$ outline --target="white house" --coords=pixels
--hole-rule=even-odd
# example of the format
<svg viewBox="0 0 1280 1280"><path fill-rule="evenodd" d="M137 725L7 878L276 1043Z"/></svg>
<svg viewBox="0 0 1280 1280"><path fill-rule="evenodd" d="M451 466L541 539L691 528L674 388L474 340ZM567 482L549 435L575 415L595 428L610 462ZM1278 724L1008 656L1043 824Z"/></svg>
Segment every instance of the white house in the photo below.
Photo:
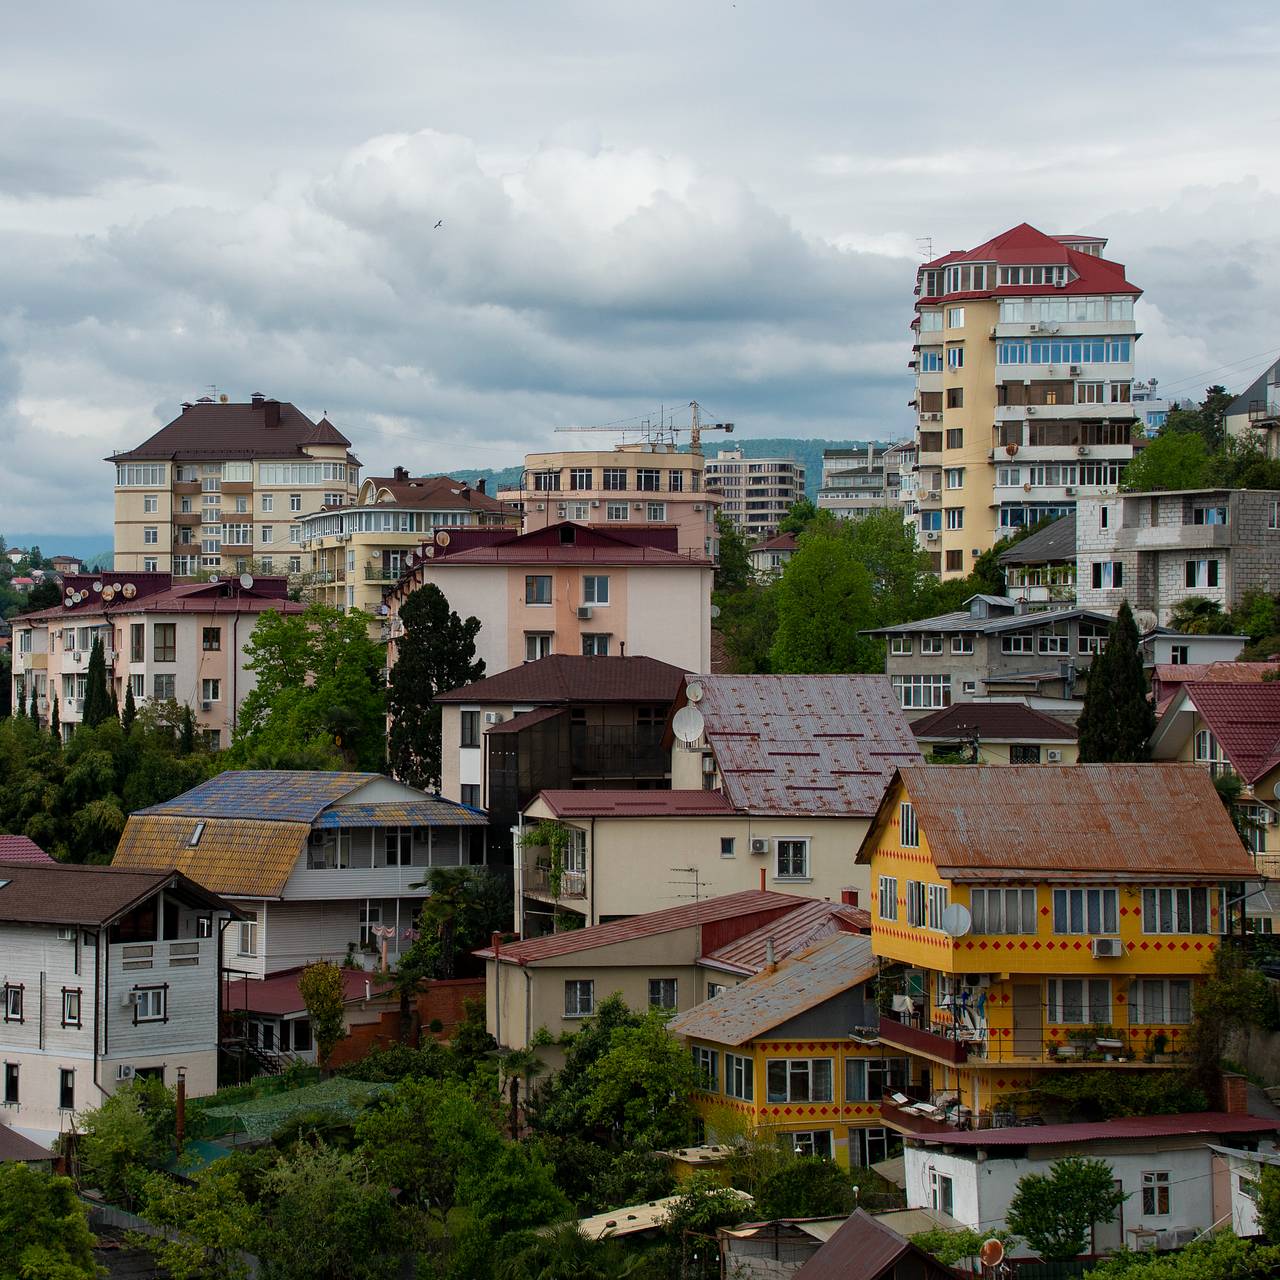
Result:
<svg viewBox="0 0 1280 1280"><path fill-rule="evenodd" d="M173 1086L182 1070L192 1096L216 1090L219 1025L219 950L225 925L237 914L229 904L172 869L143 872L106 867L0 862L0 974L2 989L0 1122L41 1143L69 1127L74 1112L98 1106L122 1081L152 1075Z"/></svg>
<svg viewBox="0 0 1280 1280"><path fill-rule="evenodd" d="M1211 1144L1209 1149L1225 1167L1230 1189L1231 1229L1235 1235L1245 1238L1261 1234L1258 1209L1263 1169L1268 1165L1280 1166L1280 1155L1274 1152L1242 1150Z"/></svg>
<svg viewBox="0 0 1280 1280"><path fill-rule="evenodd" d="M1097 1157L1110 1164L1116 1184L1127 1195L1116 1220L1093 1228L1092 1253L1105 1253L1121 1248L1174 1248L1224 1219L1232 1210L1226 1177L1215 1177L1213 1142L1236 1149L1274 1151L1279 1123L1274 1119L1224 1112L1204 1113L1121 1118L1102 1122L1001 1128L968 1132L908 1135L903 1153L908 1207L934 1209L949 1214L965 1227L986 1231L1006 1226L1006 1215L1020 1179L1030 1173L1047 1174L1053 1162L1067 1156Z"/></svg>

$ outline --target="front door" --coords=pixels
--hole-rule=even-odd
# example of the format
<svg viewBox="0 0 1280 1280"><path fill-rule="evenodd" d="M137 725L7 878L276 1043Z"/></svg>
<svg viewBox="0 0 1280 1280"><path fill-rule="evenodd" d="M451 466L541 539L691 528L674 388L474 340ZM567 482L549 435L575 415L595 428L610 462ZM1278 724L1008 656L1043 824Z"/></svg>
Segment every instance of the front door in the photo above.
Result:
<svg viewBox="0 0 1280 1280"><path fill-rule="evenodd" d="M1041 1058L1043 1039L1041 989L1040 984L1021 984L1015 983L1012 990L1013 1002L1013 1051L1015 1056L1021 1058Z"/></svg>

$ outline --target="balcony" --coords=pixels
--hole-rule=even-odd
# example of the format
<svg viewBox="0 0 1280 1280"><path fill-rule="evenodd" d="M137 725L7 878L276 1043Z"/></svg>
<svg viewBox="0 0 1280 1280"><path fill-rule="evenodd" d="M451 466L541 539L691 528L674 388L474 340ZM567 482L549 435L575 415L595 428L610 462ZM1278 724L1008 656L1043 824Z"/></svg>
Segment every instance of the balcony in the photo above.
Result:
<svg viewBox="0 0 1280 1280"><path fill-rule="evenodd" d="M1253 400L1249 402L1248 415L1250 425L1260 429L1267 429L1280 425L1280 403L1270 403L1260 400Z"/></svg>
<svg viewBox="0 0 1280 1280"><path fill-rule="evenodd" d="M670 772L670 756L662 746L663 727L659 725L629 726L596 726L574 725L571 729L571 766L574 776L625 778L663 776Z"/></svg>
<svg viewBox="0 0 1280 1280"><path fill-rule="evenodd" d="M880 1106L882 1120L891 1127L905 1133L928 1134L959 1132L967 1127L967 1110L933 1104L930 1100L913 1096L920 1091L912 1089L896 1089L883 1095Z"/></svg>
<svg viewBox="0 0 1280 1280"><path fill-rule="evenodd" d="M402 568L397 564L390 565L380 564L364 566L364 579L368 582L374 582L389 585L395 585L399 580Z"/></svg>
<svg viewBox="0 0 1280 1280"><path fill-rule="evenodd" d="M879 1026L879 1035L882 1043L905 1050L911 1053L943 1061L948 1065L961 1066L967 1061L968 1055L966 1042L908 1025L882 1015Z"/></svg>
<svg viewBox="0 0 1280 1280"><path fill-rule="evenodd" d="M586 899L586 873L577 871L562 871L560 875L559 894L555 895L550 866L536 865L523 869L523 889L526 894L551 901Z"/></svg>

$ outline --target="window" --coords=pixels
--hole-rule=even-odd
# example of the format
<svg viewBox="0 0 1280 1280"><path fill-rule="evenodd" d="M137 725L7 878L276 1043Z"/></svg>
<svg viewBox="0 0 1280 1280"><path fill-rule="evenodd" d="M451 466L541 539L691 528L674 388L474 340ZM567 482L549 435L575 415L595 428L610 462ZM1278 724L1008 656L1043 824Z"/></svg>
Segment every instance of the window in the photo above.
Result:
<svg viewBox="0 0 1280 1280"><path fill-rule="evenodd" d="M946 571L963 571L963 552L958 549L951 549L945 552Z"/></svg>
<svg viewBox="0 0 1280 1280"><path fill-rule="evenodd" d="M941 310L921 310L920 315L920 332L941 332L944 326L943 322L944 318Z"/></svg>
<svg viewBox="0 0 1280 1280"><path fill-rule="evenodd" d="M341 493L333 492L326 492L323 496L322 505L327 508L336 508L342 506L343 498Z"/></svg>
<svg viewBox="0 0 1280 1280"><path fill-rule="evenodd" d="M152 494L144 495L144 514L153 514L158 513L158 495Z"/></svg>
<svg viewBox="0 0 1280 1280"><path fill-rule="evenodd" d="M201 684L201 697L203 702L215 702L220 701L220 679L212 678L203 678Z"/></svg>
<svg viewBox="0 0 1280 1280"><path fill-rule="evenodd" d="M570 468L569 489L574 490L588 490L592 488L592 477L593 473L591 468Z"/></svg>
<svg viewBox="0 0 1280 1280"><path fill-rule="evenodd" d="M589 1017L594 1011L594 982L590 980L566 980L565 985L565 1018Z"/></svg>
<svg viewBox="0 0 1280 1280"><path fill-rule="evenodd" d="M1047 983L1047 1022L1059 1025L1085 1025L1108 1026L1111 1022L1111 984L1110 979L1050 978Z"/></svg>
<svg viewBox="0 0 1280 1280"><path fill-rule="evenodd" d="M139 663L144 661L145 629L145 624L139 623L130 624L130 662Z"/></svg>
<svg viewBox="0 0 1280 1280"><path fill-rule="evenodd" d="M651 502L647 502L646 511L646 521L660 523L665 522L667 518L666 511L666 504L663 502Z"/></svg>
<svg viewBox="0 0 1280 1280"><path fill-rule="evenodd" d="M75 1071L70 1069L59 1069L59 1110L70 1111L75 1110Z"/></svg>
<svg viewBox="0 0 1280 1280"><path fill-rule="evenodd" d="M550 605L552 601L552 579L550 575L527 575L525 581L525 603L529 605Z"/></svg>
<svg viewBox="0 0 1280 1280"><path fill-rule="evenodd" d="M145 697L145 675L141 673L137 673L129 675L129 684L134 694L135 700Z"/></svg>
<svg viewBox="0 0 1280 1280"><path fill-rule="evenodd" d="M274 495L269 493L263 493L260 498L261 504L261 510L264 512L273 512Z"/></svg>
<svg viewBox="0 0 1280 1280"><path fill-rule="evenodd" d="M609 586L610 580L607 575L588 575L583 577L583 600L586 605L609 605Z"/></svg>
<svg viewBox="0 0 1280 1280"><path fill-rule="evenodd" d="M582 634L582 652L584 656L608 656L609 650L609 635L605 633Z"/></svg>
<svg viewBox="0 0 1280 1280"><path fill-rule="evenodd" d="M678 1008L677 995L677 980L673 978L649 978L648 983L648 998L649 1006L653 1008L674 1009Z"/></svg>
<svg viewBox="0 0 1280 1280"><path fill-rule="evenodd" d="M627 486L627 473L625 468L603 468L603 489L607 491L618 491L625 490Z"/></svg>
<svg viewBox="0 0 1280 1280"><path fill-rule="evenodd" d="M221 645L221 627L203 627L202 632L202 649L206 652L220 651Z"/></svg>
<svg viewBox="0 0 1280 1280"><path fill-rule="evenodd" d="M959 449L963 447L963 428L948 428L945 433L946 449Z"/></svg>
<svg viewBox="0 0 1280 1280"><path fill-rule="evenodd" d="M953 307L946 310L946 327L951 328L963 328L965 324L965 309L962 307Z"/></svg>
<svg viewBox="0 0 1280 1280"><path fill-rule="evenodd" d="M172 674L155 674L153 678L153 696L158 700L170 700L176 697L176 677Z"/></svg>
<svg viewBox="0 0 1280 1280"><path fill-rule="evenodd" d="M481 745L480 710L463 710L460 714L460 746L467 748L477 748Z"/></svg>
<svg viewBox="0 0 1280 1280"><path fill-rule="evenodd" d="M412 828L407 826L392 826L384 829L384 844L385 862L388 867L412 865Z"/></svg>
<svg viewBox="0 0 1280 1280"><path fill-rule="evenodd" d="M953 655L971 655L974 651L974 641L972 635L957 635L952 637L950 649Z"/></svg>
<svg viewBox="0 0 1280 1280"><path fill-rule="evenodd" d="M1053 929L1056 934L1115 934L1118 929L1118 892L1114 889L1054 889L1053 894Z"/></svg>
<svg viewBox="0 0 1280 1280"><path fill-rule="evenodd" d="M779 1135L780 1139L789 1142L795 1154L801 1157L815 1157L831 1161L833 1157L833 1139L831 1130L803 1131Z"/></svg>
<svg viewBox="0 0 1280 1280"><path fill-rule="evenodd" d="M1231 766L1214 734L1207 730L1198 730L1194 738L1194 758L1196 762L1207 765L1214 776L1231 772Z"/></svg>
<svg viewBox="0 0 1280 1280"><path fill-rule="evenodd" d="M703 1088L710 1092L720 1093L719 1064L719 1054L717 1050L694 1046L692 1050L692 1057Z"/></svg>
<svg viewBox="0 0 1280 1280"><path fill-rule="evenodd" d="M628 504L624 502L620 503L611 502L606 504L606 520L611 521L625 521L629 519L629 509Z"/></svg>
<svg viewBox="0 0 1280 1280"><path fill-rule="evenodd" d="M158 559L154 557L144 557L143 562L143 572L156 572L158 569Z"/></svg>
<svg viewBox="0 0 1280 1280"><path fill-rule="evenodd" d="M1185 586L1189 588L1213 588L1219 586L1219 560L1189 560L1185 562Z"/></svg>
<svg viewBox="0 0 1280 1280"><path fill-rule="evenodd" d="M237 955L244 957L257 957L257 942L258 924L256 912L251 912L248 919L241 921L238 928Z"/></svg>
<svg viewBox="0 0 1280 1280"><path fill-rule="evenodd" d="M908 880L906 886L907 924L913 927L918 927L924 925L926 917L926 897L925 886L923 882Z"/></svg>
<svg viewBox="0 0 1280 1280"><path fill-rule="evenodd" d="M918 821L913 806L910 802L901 802L900 807L900 845L905 848L914 848L919 847Z"/></svg>
<svg viewBox="0 0 1280 1280"><path fill-rule="evenodd" d="M1170 1214L1170 1173L1166 1171L1143 1171L1142 1176L1142 1203L1144 1216L1166 1216Z"/></svg>
<svg viewBox="0 0 1280 1280"><path fill-rule="evenodd" d="M921 651L922 655L940 655L943 651L943 646L942 635L924 635L921 639Z"/></svg>
<svg viewBox="0 0 1280 1280"><path fill-rule="evenodd" d="M161 487L166 483L165 466L158 464L130 464L117 466L117 487Z"/></svg>
<svg viewBox="0 0 1280 1280"><path fill-rule="evenodd" d="M558 491L560 487L560 474L559 470L532 472L533 486L534 490L542 492Z"/></svg>
<svg viewBox="0 0 1280 1280"><path fill-rule="evenodd" d="M1031 654L1034 650L1033 637L1029 634L1006 634L1001 636L1001 653L1006 654Z"/></svg>
<svg viewBox="0 0 1280 1280"><path fill-rule="evenodd" d="M477 809L481 808L481 787L477 784L460 784L461 804Z"/></svg>
<svg viewBox="0 0 1280 1280"><path fill-rule="evenodd" d="M1192 523L1196 525L1224 525L1228 523L1228 508L1224 506L1198 506L1193 509L1193 518Z"/></svg>
<svg viewBox="0 0 1280 1280"><path fill-rule="evenodd" d="M890 652L894 655L910 655L912 652L912 639L908 636L892 636L890 643Z"/></svg>
<svg viewBox="0 0 1280 1280"><path fill-rule="evenodd" d="M754 1092L753 1083L753 1062L751 1058L729 1053L725 1053L725 1075L724 1090L726 1095L743 1100L752 1101Z"/></svg>
<svg viewBox="0 0 1280 1280"><path fill-rule="evenodd" d="M1094 589L1106 589L1119 588L1123 586L1123 563L1116 561L1094 562L1091 567L1092 575L1092 585Z"/></svg>
<svg viewBox="0 0 1280 1280"><path fill-rule="evenodd" d="M963 489L965 470L964 468L948 468L944 470L945 486L948 489Z"/></svg>
<svg viewBox="0 0 1280 1280"><path fill-rule="evenodd" d="M228 523L223 526L222 533L222 541L227 544L240 545L247 545L251 543L253 536L252 532L253 526L249 523Z"/></svg>
<svg viewBox="0 0 1280 1280"><path fill-rule="evenodd" d="M19 1088L19 1065L15 1063L4 1063L4 1103L8 1105L17 1105L20 1099Z"/></svg>
<svg viewBox="0 0 1280 1280"><path fill-rule="evenodd" d="M900 704L904 709L931 709L942 708L950 705L950 675L924 675L902 676L894 675L891 680ZM941 653L941 643L939 638L939 648L935 651Z"/></svg>
<svg viewBox="0 0 1280 1280"><path fill-rule="evenodd" d="M972 920L972 933L976 935L1011 934L1035 934L1037 930L1036 894L1034 889L974 888L970 893L970 909Z"/></svg>
<svg viewBox="0 0 1280 1280"><path fill-rule="evenodd" d="M638 468L636 472L636 488L641 491L655 492L660 490L660 481L661 473L659 469L653 468Z"/></svg>
<svg viewBox="0 0 1280 1280"><path fill-rule="evenodd" d="M302 566L300 556L290 556L288 560L288 573L293 574L300 573ZM291 533L297 528L294 526Z"/></svg>
<svg viewBox="0 0 1280 1280"><path fill-rule="evenodd" d="M364 906L359 909L358 916L358 939L361 947L378 947L381 940L374 931L375 927L381 927L381 904Z"/></svg>
<svg viewBox="0 0 1280 1280"><path fill-rule="evenodd" d="M945 527L949 530L961 530L964 526L964 509L959 507L945 508Z"/></svg>
<svg viewBox="0 0 1280 1280"><path fill-rule="evenodd" d="M1149 934L1205 934L1219 931L1223 915L1222 891L1217 889L1195 888L1151 888L1142 891L1143 932ZM1218 916L1218 927L1213 927L1212 914Z"/></svg>
<svg viewBox="0 0 1280 1280"><path fill-rule="evenodd" d="M878 904L879 918L888 921L896 921L898 917L897 877L881 876L879 880L878 891Z"/></svg>
<svg viewBox="0 0 1280 1280"><path fill-rule="evenodd" d="M291 493L289 496L289 511L295 513L301 512L302 508L302 495L299 493Z"/></svg>
<svg viewBox="0 0 1280 1280"><path fill-rule="evenodd" d="M736 837L720 837L720 853L721 857L734 857L736 853Z"/></svg>
<svg viewBox="0 0 1280 1280"><path fill-rule="evenodd" d="M1271 505L1268 523L1268 528L1273 530L1280 529L1280 501L1274 501Z"/></svg>
<svg viewBox="0 0 1280 1280"><path fill-rule="evenodd" d="M1100 519L1100 528L1105 529L1109 527L1109 507L1104 505L1100 507L1099 521Z"/></svg>
<svg viewBox="0 0 1280 1280"><path fill-rule="evenodd" d="M929 884L927 888L927 928L936 931L942 931L942 917L948 905L949 891L945 885Z"/></svg>
<svg viewBox="0 0 1280 1280"><path fill-rule="evenodd" d="M144 544L150 545L154 545L158 544L158 526L144 526Z"/></svg>
<svg viewBox="0 0 1280 1280"><path fill-rule="evenodd" d="M1101 654L1105 649L1109 629L1106 625L1084 621L1080 621L1078 629L1078 651L1082 654Z"/></svg>
<svg viewBox="0 0 1280 1280"><path fill-rule="evenodd" d="M890 1131L881 1126L848 1128L849 1156L851 1164L858 1167L868 1167L889 1157L893 1151L901 1149L895 1135L894 1147L890 1147Z"/></svg>
<svg viewBox="0 0 1280 1280"><path fill-rule="evenodd" d="M964 367L964 348L961 346L951 346L947 348L947 364L949 369L954 370L958 370Z"/></svg>
<svg viewBox="0 0 1280 1280"><path fill-rule="evenodd" d="M4 988L4 1022L24 1023L24 987L20 984L6 984Z"/></svg>
<svg viewBox="0 0 1280 1280"><path fill-rule="evenodd" d="M953 1215L954 1209L954 1188L952 1178L939 1172L935 1169L930 1169L929 1173L930 1183L930 1204L933 1209L949 1216Z"/></svg>
<svg viewBox="0 0 1280 1280"><path fill-rule="evenodd" d="M160 1021L167 1021L167 986L134 988L134 1023Z"/></svg>
<svg viewBox="0 0 1280 1280"><path fill-rule="evenodd" d="M1189 664L1189 645L1185 644L1173 644L1170 650L1170 663L1173 665L1185 665Z"/></svg>
<svg viewBox="0 0 1280 1280"><path fill-rule="evenodd" d="M217 751L221 749L221 730L217 729L203 729L201 733L203 743L206 749L212 751Z"/></svg>
<svg viewBox="0 0 1280 1280"><path fill-rule="evenodd" d="M1045 629L1038 634L1038 651L1042 654L1064 655L1070 653L1070 638L1065 630L1051 629Z"/></svg>
<svg viewBox="0 0 1280 1280"><path fill-rule="evenodd" d="M767 1102L828 1102L833 1100L833 1060L829 1058L770 1059L767 1063Z"/></svg>
<svg viewBox="0 0 1280 1280"><path fill-rule="evenodd" d="M1130 983L1128 1004L1131 1025L1185 1025L1191 1022L1191 979L1139 979Z"/></svg>
<svg viewBox="0 0 1280 1280"><path fill-rule="evenodd" d="M63 1027L81 1027L81 990L63 988L62 993L62 1011L61 1018Z"/></svg>
<svg viewBox="0 0 1280 1280"><path fill-rule="evenodd" d="M945 399L945 407L949 409L964 407L964 391L962 387L947 388Z"/></svg>
<svg viewBox="0 0 1280 1280"><path fill-rule="evenodd" d="M273 543L274 526L270 525L262 525L260 528L262 544L269 544Z"/></svg>
<svg viewBox="0 0 1280 1280"><path fill-rule="evenodd" d="M1039 764L1041 760L1041 750L1039 745L1019 744L1010 744L1010 764Z"/></svg>
<svg viewBox="0 0 1280 1280"><path fill-rule="evenodd" d="M777 879L803 879L809 876L809 841L805 839L778 839L776 843L777 853Z"/></svg>
<svg viewBox="0 0 1280 1280"><path fill-rule="evenodd" d="M549 655L552 651L552 633L528 632L525 635L525 661L536 661Z"/></svg>
<svg viewBox="0 0 1280 1280"><path fill-rule="evenodd" d="M920 350L918 367L920 373L936 373L942 371L942 353L940 348L934 347L925 347Z"/></svg>
<svg viewBox="0 0 1280 1280"><path fill-rule="evenodd" d="M176 662L176 623L155 623L153 627L153 660L157 662Z"/></svg>

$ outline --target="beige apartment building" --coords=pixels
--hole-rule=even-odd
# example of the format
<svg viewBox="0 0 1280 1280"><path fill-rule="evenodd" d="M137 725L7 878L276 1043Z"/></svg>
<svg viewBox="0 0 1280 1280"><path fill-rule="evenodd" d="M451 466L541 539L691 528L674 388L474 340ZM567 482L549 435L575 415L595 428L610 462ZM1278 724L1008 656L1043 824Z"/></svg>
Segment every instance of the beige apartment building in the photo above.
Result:
<svg viewBox="0 0 1280 1280"><path fill-rule="evenodd" d="M792 506L805 496L806 467L792 458L780 457L766 458L746 456L741 449L724 449L706 461L705 480L707 489L723 499L721 511L739 530L760 539L775 531Z"/></svg>
<svg viewBox="0 0 1280 1280"><path fill-rule="evenodd" d="M475 487L448 477L412 477L406 469L398 466L390 477L365 477L352 504L323 509L300 518L304 582L312 598L335 608L379 614L385 590L398 583L408 553L439 531L479 525L519 528L519 516L485 492L483 479Z"/></svg>
<svg viewBox="0 0 1280 1280"><path fill-rule="evenodd" d="M963 576L997 539L1043 519L1073 513L1077 496L1115 491L1132 456L1137 419L1132 399L1136 342L1134 303L1142 291L1126 279L1123 265L1101 257L1107 240L1097 236L1049 236L1024 223L972 250L950 252L918 269L913 334L918 446L916 500L919 537L942 577Z"/></svg>
<svg viewBox="0 0 1280 1280"><path fill-rule="evenodd" d="M99 574L67 575L63 580L64 604L14 618L13 695L35 695L41 722L49 724L56 696L63 739L68 740L82 719L91 650L96 637L103 641L108 681L122 707L131 686L138 707L149 701L173 700L192 709L198 734L212 750L229 746L239 707L257 681L245 664L245 646L260 615L269 609L283 614L302 611L305 606L288 600L285 577L246 579L247 587L236 577L217 582L175 583L169 573L137 573L115 570Z"/></svg>
<svg viewBox="0 0 1280 1280"><path fill-rule="evenodd" d="M705 491L704 476L705 459L700 452L681 452L668 443L644 442L617 446L611 450L558 451L526 455L520 488L501 491L497 497L522 516L524 532L532 532L566 520L585 525L672 525L677 529L679 551L714 557L718 552L714 514L720 498Z"/></svg>
<svg viewBox="0 0 1280 1280"><path fill-rule="evenodd" d="M115 466L114 568L123 571L171 574L180 580L204 573L232 574L253 566L264 574L303 572L302 516L351 503L359 486L359 462L350 452L350 442L326 419L314 422L293 405L254 393L247 404L203 397L143 443L106 459Z"/></svg>

